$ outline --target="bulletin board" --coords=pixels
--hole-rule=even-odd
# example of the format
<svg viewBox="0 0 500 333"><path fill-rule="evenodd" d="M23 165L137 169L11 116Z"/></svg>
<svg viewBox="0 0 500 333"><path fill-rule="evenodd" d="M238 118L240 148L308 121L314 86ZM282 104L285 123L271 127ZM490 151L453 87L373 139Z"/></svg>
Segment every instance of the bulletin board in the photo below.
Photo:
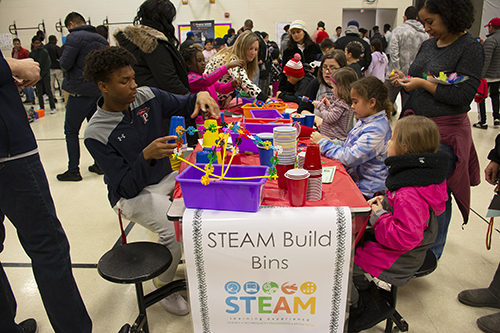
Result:
<svg viewBox="0 0 500 333"><path fill-rule="evenodd" d="M229 28L233 28L231 23L222 23L220 24L214 24L214 30L215 38L223 38L225 34L226 35ZM182 43L186 38L186 36L187 32L191 30L191 28L190 24L181 24L183 25L178 25L178 37L180 42Z"/></svg>
<svg viewBox="0 0 500 333"><path fill-rule="evenodd" d="M224 23L220 24L215 24L214 26L215 38L223 38L227 33L228 29L232 28L232 24L230 23Z"/></svg>

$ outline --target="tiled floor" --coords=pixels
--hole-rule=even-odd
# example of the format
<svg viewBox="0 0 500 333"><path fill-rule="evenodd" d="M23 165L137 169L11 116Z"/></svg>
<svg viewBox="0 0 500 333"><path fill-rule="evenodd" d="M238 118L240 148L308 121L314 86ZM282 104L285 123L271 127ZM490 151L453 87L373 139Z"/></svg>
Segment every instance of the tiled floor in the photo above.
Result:
<svg viewBox="0 0 500 333"><path fill-rule="evenodd" d="M446 248L437 270L427 277L411 280L407 286L399 289L397 309L409 323L411 332L441 333L452 332L480 332L475 323L478 317L493 313L494 309L470 308L458 302L456 296L462 289L484 287L489 284L500 259L500 221L493 235L492 250L485 250L485 239L487 224L472 212L469 223L462 230L462 220L455 205ZM64 115L64 106L60 101L57 105L58 114L48 115L32 123L59 217L70 241L73 264L95 264L103 253L109 250L118 239L119 231L117 217L110 207L107 198L107 192L101 176L88 172L87 167L94 162L82 144L81 172L84 179L80 182L68 183L58 182L55 175L67 169L67 158L63 131ZM94 325L94 332L114 333L126 322L132 321L137 314L134 286L113 284L101 278L95 268L74 268L74 274ZM43 308L30 267L7 267L6 270L18 302L18 322L32 316L39 322L40 333L53 332ZM166 312L157 304L148 309L151 332L187 333L192 332L191 316L177 317ZM30 262L19 244L15 230L6 220L7 237L4 251L0 255L0 261L7 266L12 263L26 263ZM487 164L486 156L494 144L494 140L500 129L492 126L491 112L489 116L490 129L486 130L472 128L474 140L483 170ZM484 217L494 189L484 181L477 187L472 189L472 208ZM155 235L139 227L133 227L128 240L155 240ZM472 123L477 121L474 104L469 115ZM367 332L382 332L384 325L380 324ZM179 267L178 278L183 276L183 266ZM146 284L146 292L151 288Z"/></svg>

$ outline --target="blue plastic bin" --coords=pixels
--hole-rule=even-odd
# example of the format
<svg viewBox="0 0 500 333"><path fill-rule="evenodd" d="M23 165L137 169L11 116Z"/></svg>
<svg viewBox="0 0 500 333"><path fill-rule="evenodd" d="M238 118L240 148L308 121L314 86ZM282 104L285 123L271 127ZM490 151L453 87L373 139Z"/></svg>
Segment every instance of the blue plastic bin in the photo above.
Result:
<svg viewBox="0 0 500 333"><path fill-rule="evenodd" d="M209 185L202 185L200 179L205 173L191 166L189 166L175 178L180 184L184 199L185 206L188 208L252 212L257 212L260 204L263 198L263 187L268 178L262 178L243 180L231 180L211 181ZM263 176L268 175L268 166L235 165L231 165L225 177L242 177ZM220 175L221 171L221 165L215 163L214 168L214 174ZM203 169L205 164L195 164Z"/></svg>

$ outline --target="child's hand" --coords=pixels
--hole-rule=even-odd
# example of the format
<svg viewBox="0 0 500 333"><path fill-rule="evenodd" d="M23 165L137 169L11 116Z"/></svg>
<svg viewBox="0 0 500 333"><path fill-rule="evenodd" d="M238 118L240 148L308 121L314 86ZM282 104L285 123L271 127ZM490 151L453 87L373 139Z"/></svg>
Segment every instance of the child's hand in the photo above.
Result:
<svg viewBox="0 0 500 333"><path fill-rule="evenodd" d="M317 107L319 103L320 105L321 101L317 101L315 100L311 102L315 108L316 107Z"/></svg>
<svg viewBox="0 0 500 333"><path fill-rule="evenodd" d="M238 86L239 82L239 80L233 80L232 83L232 87L235 88Z"/></svg>
<svg viewBox="0 0 500 333"><path fill-rule="evenodd" d="M368 201L368 203L371 207L372 211L372 214L381 209L383 209L382 204L383 196L378 196L374 198L373 198Z"/></svg>
<svg viewBox="0 0 500 333"><path fill-rule="evenodd" d="M239 67L243 68L245 65L245 61L243 60L234 60L236 61L232 61L227 64L226 63L226 68L230 68Z"/></svg>
<svg viewBox="0 0 500 333"><path fill-rule="evenodd" d="M315 116L315 118L314 122L316 126L317 129L320 130L323 120L321 117Z"/></svg>
<svg viewBox="0 0 500 333"><path fill-rule="evenodd" d="M325 97L326 98L323 98L321 102L324 104L325 104L326 107L330 107L331 105L330 101Z"/></svg>
<svg viewBox="0 0 500 333"><path fill-rule="evenodd" d="M328 138L318 132L313 132L310 137L312 142L314 143L318 143L322 138Z"/></svg>

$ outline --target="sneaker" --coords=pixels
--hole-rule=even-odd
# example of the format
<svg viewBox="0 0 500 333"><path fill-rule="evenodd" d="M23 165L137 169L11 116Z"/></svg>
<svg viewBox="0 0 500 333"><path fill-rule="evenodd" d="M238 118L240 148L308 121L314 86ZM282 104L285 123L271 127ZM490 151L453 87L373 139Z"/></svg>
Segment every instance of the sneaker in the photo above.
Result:
<svg viewBox="0 0 500 333"><path fill-rule="evenodd" d="M479 307L487 307L500 308L500 297L495 296L488 288L482 288L480 289L473 289L461 291L458 295L458 300L462 303L470 306Z"/></svg>
<svg viewBox="0 0 500 333"><path fill-rule="evenodd" d="M96 164L94 164L90 166L89 165L88 170L91 172L95 173L99 175L103 175L104 173L100 167Z"/></svg>
<svg viewBox="0 0 500 333"><path fill-rule="evenodd" d="M50 113L53 114L55 114L57 112L56 109L51 109Z"/></svg>
<svg viewBox="0 0 500 333"><path fill-rule="evenodd" d="M484 123L479 122L474 124L473 123L473 127L483 129L488 129L488 125Z"/></svg>
<svg viewBox="0 0 500 333"><path fill-rule="evenodd" d="M28 104L35 104L35 100L31 100L31 101L26 100L24 101L23 102L23 103Z"/></svg>
<svg viewBox="0 0 500 333"><path fill-rule="evenodd" d="M500 312L498 313L497 313L481 317L477 320L477 324L480 329L485 332L490 333L500 333Z"/></svg>
<svg viewBox="0 0 500 333"><path fill-rule="evenodd" d="M38 326L35 320L31 318L26 320L25 320L19 324L19 326L21 329L23 333L37 333L38 331Z"/></svg>
<svg viewBox="0 0 500 333"><path fill-rule="evenodd" d="M496 119L494 121L494 125L495 127L500 126L500 120Z"/></svg>
<svg viewBox="0 0 500 333"><path fill-rule="evenodd" d="M68 171L65 172L57 175L57 179L60 181L81 181L82 179L82 177L79 171L72 172Z"/></svg>
<svg viewBox="0 0 500 333"><path fill-rule="evenodd" d="M159 302L165 310L175 315L182 316L189 314L190 310L189 305L185 299L178 293L180 292L176 292L159 301ZM153 285L152 290L158 289L154 281L156 279L151 279Z"/></svg>

